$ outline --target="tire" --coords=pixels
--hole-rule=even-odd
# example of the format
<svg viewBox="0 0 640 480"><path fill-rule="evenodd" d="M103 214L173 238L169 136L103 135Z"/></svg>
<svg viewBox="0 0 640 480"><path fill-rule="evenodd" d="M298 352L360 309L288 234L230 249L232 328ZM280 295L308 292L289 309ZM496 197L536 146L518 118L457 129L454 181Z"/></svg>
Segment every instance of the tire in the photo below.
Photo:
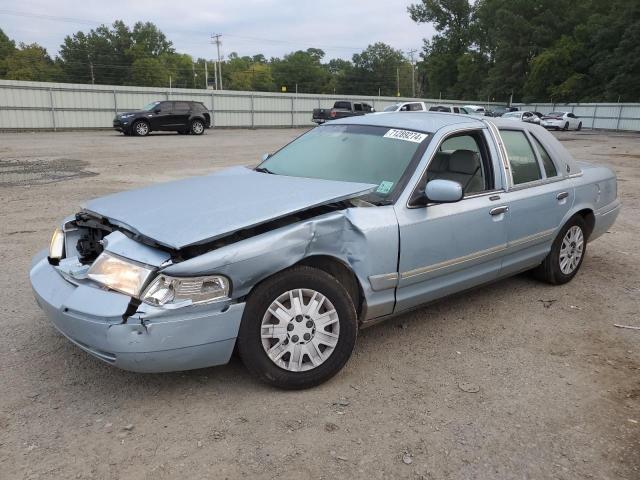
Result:
<svg viewBox="0 0 640 480"><path fill-rule="evenodd" d="M148 122L147 122L143 120L138 120L132 125L132 129L131 131L133 135L138 136L144 136L148 135L150 130Z"/></svg>
<svg viewBox="0 0 640 480"><path fill-rule="evenodd" d="M580 122L577 128L577 131L581 131L582 127L582 122Z"/></svg>
<svg viewBox="0 0 640 480"><path fill-rule="evenodd" d="M351 356L356 341L358 329L356 311L350 295L340 282L324 271L308 266L296 266L275 275L257 286L248 298L240 328L237 343L240 356L247 369L261 380L271 385L284 389L301 389L313 387L326 381L340 371ZM302 299L300 310L295 314L298 299ZM272 312L279 312L277 318Z"/></svg>
<svg viewBox="0 0 640 480"><path fill-rule="evenodd" d="M204 132L205 128L204 124L202 120L196 119L191 122L190 129L190 133L194 135L202 135Z"/></svg>
<svg viewBox="0 0 640 480"><path fill-rule="evenodd" d="M563 128L563 131L567 131L569 128L569 124L570 123L566 122Z"/></svg>
<svg viewBox="0 0 640 480"><path fill-rule="evenodd" d="M569 220L560 230L552 245L551 250L541 265L534 269L534 276L540 280L556 285L567 283L576 275L581 266L586 254L587 239L588 239L586 224L582 216L576 215ZM570 263L563 263L563 259Z"/></svg>

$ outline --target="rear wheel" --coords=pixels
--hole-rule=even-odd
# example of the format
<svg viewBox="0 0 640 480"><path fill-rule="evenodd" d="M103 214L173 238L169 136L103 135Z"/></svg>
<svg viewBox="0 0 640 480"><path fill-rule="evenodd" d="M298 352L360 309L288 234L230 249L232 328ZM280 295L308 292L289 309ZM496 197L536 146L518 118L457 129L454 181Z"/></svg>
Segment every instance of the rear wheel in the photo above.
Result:
<svg viewBox="0 0 640 480"><path fill-rule="evenodd" d="M569 123L567 122L566 122L563 128L563 131L567 131L569 127Z"/></svg>
<svg viewBox="0 0 640 480"><path fill-rule="evenodd" d="M534 270L534 273L537 278L552 284L563 284L568 282L577 274L586 253L587 237L585 220L578 215L571 218L562 228L554 241L550 252L541 265Z"/></svg>
<svg viewBox="0 0 640 480"><path fill-rule="evenodd" d="M238 347L240 355L248 370L265 382L284 389L300 389L315 386L329 379L341 369L350 357L357 337L357 318L354 305L345 287L332 276L321 270L307 266L298 266L275 275L258 286L250 295L246 305L238 337Z"/></svg>
<svg viewBox="0 0 640 480"><path fill-rule="evenodd" d="M582 122L580 122L577 128L577 131L580 131L582 128Z"/></svg>
<svg viewBox="0 0 640 480"><path fill-rule="evenodd" d="M132 126L132 131L134 135L139 136L144 136L148 135L149 131L149 125L146 121L142 120L137 120Z"/></svg>
<svg viewBox="0 0 640 480"><path fill-rule="evenodd" d="M204 131L204 124L201 120L197 119L192 121L190 128L190 133L194 134L195 135L201 135Z"/></svg>

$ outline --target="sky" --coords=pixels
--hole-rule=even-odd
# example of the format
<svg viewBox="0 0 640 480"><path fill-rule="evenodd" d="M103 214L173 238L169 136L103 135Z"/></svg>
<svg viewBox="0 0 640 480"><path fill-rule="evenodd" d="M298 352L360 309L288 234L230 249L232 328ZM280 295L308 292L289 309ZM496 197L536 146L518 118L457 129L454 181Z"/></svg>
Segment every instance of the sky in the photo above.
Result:
<svg viewBox="0 0 640 480"><path fill-rule="evenodd" d="M413 23L405 8L416 0L250 0L191 0L187 1L147 0L67 0L36 0L10 3L4 0L0 4L0 28L15 42L37 43L45 47L51 56L55 56L65 36L81 30L88 31L102 23L110 24L119 18L130 26L137 21L150 21L156 24L173 43L178 52L209 59L215 57L215 47L210 42L210 34L222 33L222 55L235 52L242 56L262 53L268 58L311 47L324 49L327 58L348 58L379 40L407 53L411 49L421 50L423 39L431 37L435 31L431 25Z"/></svg>

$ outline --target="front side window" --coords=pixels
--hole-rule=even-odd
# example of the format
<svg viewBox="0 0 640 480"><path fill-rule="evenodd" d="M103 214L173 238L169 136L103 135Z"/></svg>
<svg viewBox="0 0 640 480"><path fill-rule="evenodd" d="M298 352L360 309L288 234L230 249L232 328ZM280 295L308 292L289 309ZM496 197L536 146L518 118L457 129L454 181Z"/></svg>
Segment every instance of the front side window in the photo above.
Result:
<svg viewBox="0 0 640 480"><path fill-rule="evenodd" d="M354 111L361 111L363 110L362 105L363 104L356 104L358 103L354 104Z"/></svg>
<svg viewBox="0 0 640 480"><path fill-rule="evenodd" d="M536 137L532 135L532 137L540 155L547 178L549 178L557 176L557 170L554 163L546 150L540 142Z"/></svg>
<svg viewBox="0 0 640 480"><path fill-rule="evenodd" d="M411 103L413 104L409 104L409 110L412 111L422 111L423 109L422 104L418 103Z"/></svg>
<svg viewBox="0 0 640 480"><path fill-rule="evenodd" d="M483 151L479 141L480 135L473 133L466 133L450 137L443 141L430 163L427 172L427 181L438 179L452 180L459 183L462 187L465 195L469 195L481 192L490 188L488 184L487 161L483 161Z"/></svg>
<svg viewBox="0 0 640 480"><path fill-rule="evenodd" d="M145 111L151 111L160 106L161 102L157 101L153 102L152 102L144 106L142 110Z"/></svg>
<svg viewBox="0 0 640 480"><path fill-rule="evenodd" d="M513 181L515 185L522 184L542 179L542 176L539 165L531 145L528 140L523 131L515 130L501 130L500 132L507 154L512 174Z"/></svg>
<svg viewBox="0 0 640 480"><path fill-rule="evenodd" d="M422 144L429 141L431 134L376 126L354 125L327 125L314 129L298 138L273 155L259 166L258 170L281 175L373 184L377 185L374 195L383 200L393 194Z"/></svg>

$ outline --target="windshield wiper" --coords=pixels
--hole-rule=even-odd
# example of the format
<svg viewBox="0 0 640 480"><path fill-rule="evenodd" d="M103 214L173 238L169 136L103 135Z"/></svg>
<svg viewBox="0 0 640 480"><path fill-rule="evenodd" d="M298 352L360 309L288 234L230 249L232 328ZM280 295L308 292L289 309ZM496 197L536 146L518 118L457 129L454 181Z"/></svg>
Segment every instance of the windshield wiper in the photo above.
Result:
<svg viewBox="0 0 640 480"><path fill-rule="evenodd" d="M254 170L257 172L271 174L275 175L275 173L265 167L256 167Z"/></svg>

